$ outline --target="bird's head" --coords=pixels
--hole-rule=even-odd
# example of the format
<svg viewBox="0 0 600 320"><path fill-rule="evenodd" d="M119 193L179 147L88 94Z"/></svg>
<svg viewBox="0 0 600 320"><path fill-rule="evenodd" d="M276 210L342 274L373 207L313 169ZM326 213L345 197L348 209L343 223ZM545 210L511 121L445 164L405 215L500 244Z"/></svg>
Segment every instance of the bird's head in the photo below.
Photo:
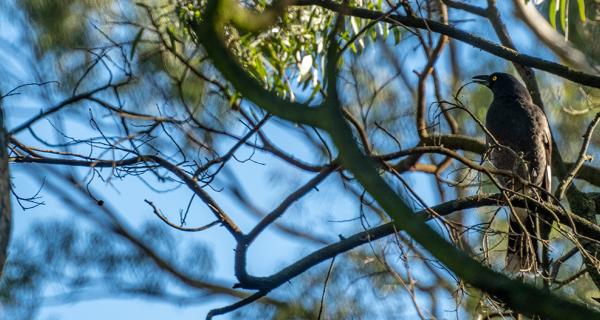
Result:
<svg viewBox="0 0 600 320"><path fill-rule="evenodd" d="M472 78L475 83L484 85L490 89L496 98L499 97L513 97L531 100L531 96L525 87L512 75L505 73L498 72L487 75L479 75Z"/></svg>

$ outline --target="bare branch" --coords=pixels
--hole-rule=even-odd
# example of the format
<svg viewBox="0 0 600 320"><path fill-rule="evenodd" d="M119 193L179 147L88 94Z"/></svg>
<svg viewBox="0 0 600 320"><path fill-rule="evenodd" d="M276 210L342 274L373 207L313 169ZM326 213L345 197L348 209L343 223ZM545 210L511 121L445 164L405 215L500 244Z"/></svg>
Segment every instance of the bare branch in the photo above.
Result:
<svg viewBox="0 0 600 320"><path fill-rule="evenodd" d="M568 173L560 183L557 189L555 194L559 200L564 197L566 191L569 187L579 171L582 169L584 162L592 160L592 156L587 154L587 150L589 146L594 130L600 120L600 113L597 113L595 117L589 125L583 137L583 142L579 152L578 159L572 166Z"/></svg>

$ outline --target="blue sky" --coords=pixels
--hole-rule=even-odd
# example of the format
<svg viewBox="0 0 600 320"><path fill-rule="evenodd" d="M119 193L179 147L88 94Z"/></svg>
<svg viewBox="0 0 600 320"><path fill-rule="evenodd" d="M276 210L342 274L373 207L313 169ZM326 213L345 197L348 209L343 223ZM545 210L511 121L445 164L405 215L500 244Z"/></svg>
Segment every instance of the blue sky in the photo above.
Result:
<svg viewBox="0 0 600 320"><path fill-rule="evenodd" d="M195 319L206 314L211 308L234 302L230 299L219 299L199 306L183 307L139 299L103 299L69 304L44 307L38 319L50 319L54 317L61 319L129 319L133 316L146 319L165 319L176 316L181 319ZM97 199L110 199L110 203L132 227L141 226L143 221L153 221L157 219L143 200L150 199L165 212L177 212L182 203L188 203L190 192L183 189L178 192L166 194L150 194L147 188L135 177L113 182L117 190L122 190L120 194L98 182L94 183ZM249 251L249 272L258 275L267 275L318 247L304 244L300 245L276 231L268 230L258 238ZM285 187L279 190L267 182L273 165L268 157L257 156L254 160L263 161L267 165L231 163L246 190L266 190L252 193L252 200L265 209L272 208L287 191L293 189ZM222 228L218 227L199 233L175 232L177 239L183 241L199 239L211 248L216 261L213 277L234 285L232 249L235 245L230 236ZM75 215L50 193L43 193L43 200L47 204L25 212L14 204L15 227L13 237L17 238L27 234L28 228L32 223L60 218L65 219L73 219ZM356 209L346 200L331 202L318 195L309 195L299 211L292 208L282 221L298 219L306 210L312 218L319 213L341 219L350 219L357 215ZM32 179L29 170L35 170L31 164L12 164L11 169L17 192L25 196L32 186L40 186L39 180ZM238 223L243 230L249 230L256 220L248 216L240 206L223 197L218 192L213 192L213 196ZM418 174L414 174L412 181L416 183L416 188L425 199L431 199L433 195L423 179L418 179ZM195 209L191 211L190 226L196 220L204 220L208 214L206 208L196 202ZM295 145L298 141L282 134L276 143L283 145ZM241 149L237 154L241 159L249 151ZM300 182L308 179L309 175L297 175ZM177 214L172 214L173 221L176 221ZM327 180L321 189L326 189ZM345 235L351 234L350 229ZM311 201L312 196L317 201Z"/></svg>

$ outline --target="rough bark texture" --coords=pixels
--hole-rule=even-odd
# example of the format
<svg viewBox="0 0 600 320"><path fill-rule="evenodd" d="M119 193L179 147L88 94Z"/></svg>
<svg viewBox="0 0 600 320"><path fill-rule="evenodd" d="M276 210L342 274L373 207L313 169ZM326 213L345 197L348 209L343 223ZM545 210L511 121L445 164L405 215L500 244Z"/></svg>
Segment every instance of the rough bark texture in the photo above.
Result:
<svg viewBox="0 0 600 320"><path fill-rule="evenodd" d="M4 126L4 119L2 109L0 105L0 276L2 275L7 257L8 247L11 230L11 219L10 196L10 186L9 171L7 147L7 135Z"/></svg>

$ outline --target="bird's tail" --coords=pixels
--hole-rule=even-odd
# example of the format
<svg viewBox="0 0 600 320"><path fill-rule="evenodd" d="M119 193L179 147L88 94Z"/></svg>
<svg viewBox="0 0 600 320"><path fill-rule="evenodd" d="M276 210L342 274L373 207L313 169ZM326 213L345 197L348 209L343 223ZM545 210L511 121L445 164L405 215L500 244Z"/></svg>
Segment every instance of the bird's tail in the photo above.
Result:
<svg viewBox="0 0 600 320"><path fill-rule="evenodd" d="M538 269L538 265L541 261L539 256L538 247L538 242L536 238L537 231L536 224L535 213L527 209L521 208L514 208L514 211L510 219L508 237L508 244L506 260L506 267L507 271L512 273L527 272L535 273Z"/></svg>

